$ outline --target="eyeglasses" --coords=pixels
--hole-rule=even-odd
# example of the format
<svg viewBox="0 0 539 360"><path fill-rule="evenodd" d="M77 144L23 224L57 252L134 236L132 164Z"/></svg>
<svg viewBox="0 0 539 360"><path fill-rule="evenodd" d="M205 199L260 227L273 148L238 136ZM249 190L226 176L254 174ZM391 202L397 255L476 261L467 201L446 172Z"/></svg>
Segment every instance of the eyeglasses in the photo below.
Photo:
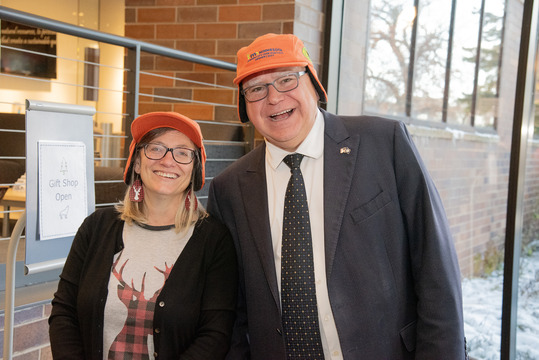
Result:
<svg viewBox="0 0 539 360"><path fill-rule="evenodd" d="M195 150L190 149L182 147L168 148L164 145L153 143L149 143L142 146L144 149L144 153L147 158L151 160L159 160L164 158L168 152L171 152L173 158L177 163L184 164L190 164L193 160L195 156Z"/></svg>
<svg viewBox="0 0 539 360"><path fill-rule="evenodd" d="M305 71L301 71L299 72L291 73L276 79L272 83L259 84L251 86L246 88L241 91L247 101L252 102L259 101L267 97L269 91L268 88L271 84L277 91L282 93L286 92L291 91L297 88L299 84L299 77L307 73Z"/></svg>

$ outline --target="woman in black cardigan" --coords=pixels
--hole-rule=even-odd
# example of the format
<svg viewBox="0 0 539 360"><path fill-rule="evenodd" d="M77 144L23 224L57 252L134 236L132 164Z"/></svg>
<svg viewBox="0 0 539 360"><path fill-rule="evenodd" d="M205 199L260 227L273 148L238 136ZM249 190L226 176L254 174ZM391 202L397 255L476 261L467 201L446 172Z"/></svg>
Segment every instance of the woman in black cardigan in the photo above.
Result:
<svg viewBox="0 0 539 360"><path fill-rule="evenodd" d="M133 139L123 179L129 186L123 202L115 208L101 209L89 216L79 228L60 278L58 289L52 302L52 311L49 319L51 347L54 359L223 359L228 349L235 313L237 285L237 267L234 247L228 230L220 223L207 214L198 201L194 192L201 189L204 183L204 167L206 158L201 131L197 123L177 113L160 112L145 114L134 120L131 127Z"/></svg>

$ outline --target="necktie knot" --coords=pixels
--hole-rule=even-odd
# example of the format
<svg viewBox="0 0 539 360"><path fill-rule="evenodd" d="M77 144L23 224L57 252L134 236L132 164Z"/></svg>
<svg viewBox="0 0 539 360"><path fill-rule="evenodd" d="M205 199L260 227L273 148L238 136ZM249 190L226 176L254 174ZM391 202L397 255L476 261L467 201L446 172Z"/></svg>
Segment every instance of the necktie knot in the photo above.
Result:
<svg viewBox="0 0 539 360"><path fill-rule="evenodd" d="M290 154L286 156L283 160L284 163L292 170L300 169L299 168L302 160L304 156L304 155L296 153L292 154Z"/></svg>

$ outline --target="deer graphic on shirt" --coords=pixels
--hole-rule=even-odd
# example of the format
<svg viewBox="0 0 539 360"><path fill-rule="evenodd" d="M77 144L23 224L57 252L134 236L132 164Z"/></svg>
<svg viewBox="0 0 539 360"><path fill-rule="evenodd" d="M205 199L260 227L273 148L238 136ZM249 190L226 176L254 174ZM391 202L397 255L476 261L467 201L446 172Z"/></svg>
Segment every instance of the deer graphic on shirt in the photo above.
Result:
<svg viewBox="0 0 539 360"><path fill-rule="evenodd" d="M114 340L109 350L108 359L124 359L127 354L130 359L149 359L148 350L148 339L149 335L153 335L153 319L156 300L162 288L162 285L148 300L144 296L146 273L144 273L140 290L135 289L133 278L130 285L123 279L123 270L130 259L125 260L118 273L117 266L121 257L120 255L113 265L112 270L113 274L119 282L117 289L118 296L127 309L127 317L123 327ZM153 267L164 276L163 286L173 268L165 263L165 269L163 270Z"/></svg>

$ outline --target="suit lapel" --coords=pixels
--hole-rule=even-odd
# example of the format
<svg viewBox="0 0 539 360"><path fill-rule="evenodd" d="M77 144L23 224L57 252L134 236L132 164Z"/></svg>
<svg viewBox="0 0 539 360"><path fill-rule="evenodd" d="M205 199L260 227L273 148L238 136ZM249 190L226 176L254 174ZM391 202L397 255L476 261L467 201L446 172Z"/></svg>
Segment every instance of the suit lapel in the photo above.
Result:
<svg viewBox="0 0 539 360"><path fill-rule="evenodd" d="M269 220L266 178L265 171L265 144L253 150L255 154L252 159L243 176L239 177L240 188L249 228L252 235L251 239L254 243L264 272L276 304L280 309L280 300L274 262L274 258Z"/></svg>
<svg viewBox="0 0 539 360"><path fill-rule="evenodd" d="M322 110L325 122L324 167L324 228L327 278L330 279L339 234L342 224L346 202L351 188L356 160L359 149L359 135L350 136L340 118ZM244 174L239 179L241 194L246 212L249 229L252 235L251 239L254 243L264 272L276 304L280 309L280 300L275 269L268 210L267 189L265 170L265 144L253 150L256 154L252 159Z"/></svg>
<svg viewBox="0 0 539 360"><path fill-rule="evenodd" d="M322 110L325 121L324 158L324 227L326 262L326 270L328 280L331 274L339 233L342 225L345 207L351 188L356 160L359 149L359 145L360 139L358 134L350 135L344 126L341 119Z"/></svg>

